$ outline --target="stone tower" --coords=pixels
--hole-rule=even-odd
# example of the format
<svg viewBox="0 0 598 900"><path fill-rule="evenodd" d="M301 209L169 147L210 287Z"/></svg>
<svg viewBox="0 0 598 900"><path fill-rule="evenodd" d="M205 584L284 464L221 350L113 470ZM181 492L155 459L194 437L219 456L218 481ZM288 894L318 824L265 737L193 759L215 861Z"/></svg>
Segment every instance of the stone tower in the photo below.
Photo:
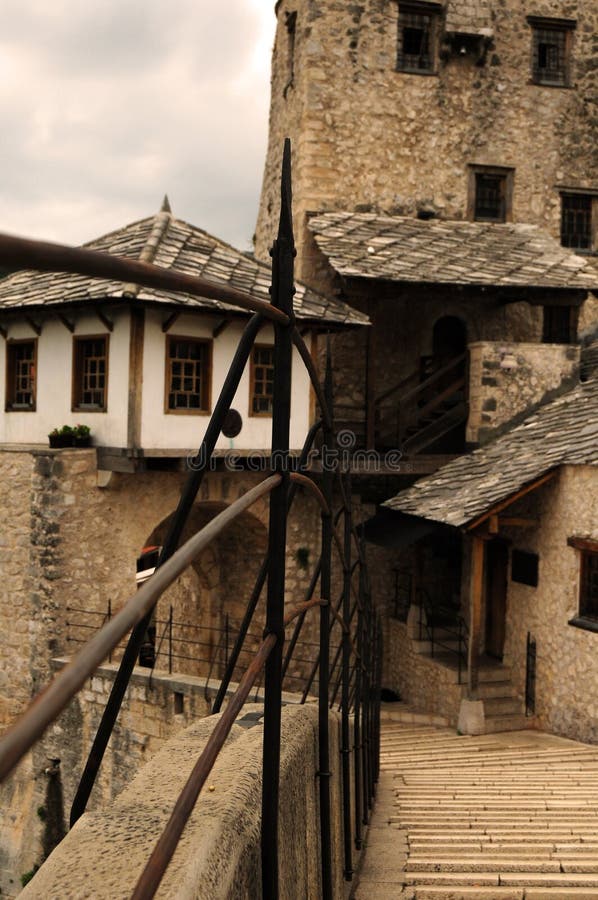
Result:
<svg viewBox="0 0 598 900"><path fill-rule="evenodd" d="M575 251L595 248L598 201L598 156L595 139L598 111L598 5L592 0L445 0L441 3L388 0L279 0L275 7L278 22L273 59L269 143L256 236L256 254L264 259L278 212L277 181L283 137L291 136L294 154L294 201L298 251L297 276L309 282L322 281L312 261L317 256L306 223L311 213L336 210L367 211L410 216L484 220L484 196L500 205L500 221L536 224L560 240L564 215L573 230L582 216L585 233L564 238Z"/></svg>

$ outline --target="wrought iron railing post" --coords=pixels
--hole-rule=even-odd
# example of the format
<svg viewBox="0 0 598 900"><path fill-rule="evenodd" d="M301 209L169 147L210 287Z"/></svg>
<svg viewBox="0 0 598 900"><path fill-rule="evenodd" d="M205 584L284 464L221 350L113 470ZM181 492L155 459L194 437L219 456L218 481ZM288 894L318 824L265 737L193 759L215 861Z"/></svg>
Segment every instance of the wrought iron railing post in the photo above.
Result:
<svg viewBox="0 0 598 900"><path fill-rule="evenodd" d="M322 513L321 560L321 573L320 577L321 597L326 602L320 609L319 657L320 661L319 684L319 748L318 746L321 856L321 887L323 900L332 900L331 826L330 792L329 709L330 627L332 540L333 473L329 464L323 467L322 487L324 496L328 506L328 511ZM325 394L326 402L330 411L333 407L332 384L332 369L330 347L328 342L326 363ZM324 430L324 447L333 448L333 431L331 422Z"/></svg>
<svg viewBox="0 0 598 900"><path fill-rule="evenodd" d="M362 652L364 664L363 706L362 717L362 736L363 794L362 824L366 827L369 821L370 795L370 722L372 662L371 645L371 614L369 593L365 595L364 624L362 638Z"/></svg>
<svg viewBox="0 0 598 900"><path fill-rule="evenodd" d="M172 674L173 668L173 607L171 604L169 608L168 635L169 633L168 652L168 666L169 674Z"/></svg>
<svg viewBox="0 0 598 900"><path fill-rule="evenodd" d="M355 822L355 845L358 850L362 847L361 829L362 821L362 790L363 792L361 757L362 749L361 720L363 645L363 620L365 599L363 563L359 570L359 600L356 629L357 649L355 695L354 714L354 770Z"/></svg>
<svg viewBox="0 0 598 900"><path fill-rule="evenodd" d="M351 747L350 742L350 678L351 648L350 636L351 590L351 554L352 534L350 501L351 495L350 476L347 472L347 483L345 488L346 498L344 512L344 542L343 619L342 654L342 699L341 730L343 817L344 857L344 880L351 881L353 876L352 858L350 762Z"/></svg>
<svg viewBox="0 0 598 900"><path fill-rule="evenodd" d="M270 498L269 535L268 553L269 563L265 635L275 635L276 643L266 663L265 682L262 784L261 852L262 866L262 892L264 900L278 900L278 825L282 682L282 656L284 640L284 604L289 450L294 282L294 241L292 228L291 165L290 142L286 139L283 157L279 232L272 251L272 303L290 317L289 325L274 325L275 336L272 435L272 468L285 476Z"/></svg>

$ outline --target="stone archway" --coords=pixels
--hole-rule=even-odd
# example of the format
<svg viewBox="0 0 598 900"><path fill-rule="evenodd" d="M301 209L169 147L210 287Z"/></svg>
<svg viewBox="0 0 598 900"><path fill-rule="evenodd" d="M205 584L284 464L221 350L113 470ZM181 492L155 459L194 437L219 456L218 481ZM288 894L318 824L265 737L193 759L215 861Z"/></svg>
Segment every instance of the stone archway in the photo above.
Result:
<svg viewBox="0 0 598 900"><path fill-rule="evenodd" d="M224 533L203 551L189 568L163 596L158 604L156 618L156 647L159 652L156 664L157 668L167 668L171 651L173 671L184 674L220 676L224 662L226 643L231 644L237 631L258 571L267 549L267 531L261 520L247 511L228 527ZM228 505L221 501L202 501L194 505L182 537L182 544L211 520ZM164 540L171 519L170 515L151 531L146 544L159 546ZM253 635L261 633L263 617L258 608L252 630ZM172 642L168 623L172 606Z"/></svg>

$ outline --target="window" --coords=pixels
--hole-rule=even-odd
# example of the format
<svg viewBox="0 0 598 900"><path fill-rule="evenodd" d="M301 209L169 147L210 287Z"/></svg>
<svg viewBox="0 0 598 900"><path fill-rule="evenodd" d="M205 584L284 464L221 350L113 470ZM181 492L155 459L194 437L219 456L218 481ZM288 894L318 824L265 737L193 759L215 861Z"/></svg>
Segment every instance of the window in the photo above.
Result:
<svg viewBox="0 0 598 900"><path fill-rule="evenodd" d="M591 251L595 248L596 220L598 218L596 201L596 197L589 193L561 193L561 245L579 251Z"/></svg>
<svg viewBox="0 0 598 900"><path fill-rule="evenodd" d="M579 615L569 623L582 627L588 627L592 630L598 631L598 541L586 538L573 537L568 539L568 545L579 551L580 569L579 594Z"/></svg>
<svg viewBox="0 0 598 900"><path fill-rule="evenodd" d="M250 414L268 416L272 414L273 387L274 375L274 346L255 345L253 349L251 360L250 383Z"/></svg>
<svg viewBox="0 0 598 900"><path fill-rule="evenodd" d="M570 306L544 306L543 313L543 335L542 339L544 343L567 344L577 342L578 308Z"/></svg>
<svg viewBox="0 0 598 900"><path fill-rule="evenodd" d="M511 220L511 215L513 184L513 169L501 167L469 166L469 190L468 217L474 221L503 223Z"/></svg>
<svg viewBox="0 0 598 900"><path fill-rule="evenodd" d="M36 405L36 374L37 340L15 340L7 342L6 387L6 411L35 411Z"/></svg>
<svg viewBox="0 0 598 900"><path fill-rule="evenodd" d="M397 60L397 67L399 71L421 74L428 74L435 72L435 65L437 34L440 6L430 3L400 3L399 8Z"/></svg>
<svg viewBox="0 0 598 900"><path fill-rule="evenodd" d="M514 549L512 553L511 580L515 582L534 587L538 587L538 578L539 558L537 554L529 552Z"/></svg>
<svg viewBox="0 0 598 900"><path fill-rule="evenodd" d="M167 341L166 380L166 412L205 413L210 412L211 394L211 354L212 346L210 341L205 340L168 336Z"/></svg>
<svg viewBox="0 0 598 900"><path fill-rule="evenodd" d="M108 348L108 335L74 338L73 359L73 399L72 406L73 410L83 410L93 412L105 412L107 408Z"/></svg>
<svg viewBox="0 0 598 900"><path fill-rule="evenodd" d="M570 85L570 78L572 35L576 25L573 20L546 19L529 16L528 21L532 28L532 81L537 84L558 87L565 87Z"/></svg>

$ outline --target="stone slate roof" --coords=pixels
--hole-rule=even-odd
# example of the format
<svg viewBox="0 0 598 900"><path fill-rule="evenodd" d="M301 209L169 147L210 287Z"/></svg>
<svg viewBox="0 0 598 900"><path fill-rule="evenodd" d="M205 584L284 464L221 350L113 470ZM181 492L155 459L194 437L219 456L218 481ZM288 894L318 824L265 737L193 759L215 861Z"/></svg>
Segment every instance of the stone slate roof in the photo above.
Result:
<svg viewBox="0 0 598 900"><path fill-rule="evenodd" d="M457 527L463 527L502 500L507 498L551 469L566 464L598 465L598 376L580 385L543 407L521 424L487 445L453 461L386 502L384 506L400 512Z"/></svg>
<svg viewBox="0 0 598 900"><path fill-rule="evenodd" d="M338 273L344 276L400 282L441 283L446 284L593 290L598 289L598 270L585 259L560 246L557 241L534 226L518 224L493 224L461 221L427 220L370 213L355 213L339 211L321 214L310 219L309 225L318 246Z"/></svg>
<svg viewBox="0 0 598 900"><path fill-rule="evenodd" d="M85 248L132 258L192 275L196 275L247 292L256 298L269 301L270 266L248 256L197 227L173 217L167 205L160 213L129 225L85 244ZM23 270L0 281L0 313L18 309L47 308L129 297L150 303L226 312L244 312L234 307L216 300L198 297L183 293L64 273L43 273ZM297 282L294 304L298 319L334 325L363 325L369 322L366 316L338 300L326 298Z"/></svg>

